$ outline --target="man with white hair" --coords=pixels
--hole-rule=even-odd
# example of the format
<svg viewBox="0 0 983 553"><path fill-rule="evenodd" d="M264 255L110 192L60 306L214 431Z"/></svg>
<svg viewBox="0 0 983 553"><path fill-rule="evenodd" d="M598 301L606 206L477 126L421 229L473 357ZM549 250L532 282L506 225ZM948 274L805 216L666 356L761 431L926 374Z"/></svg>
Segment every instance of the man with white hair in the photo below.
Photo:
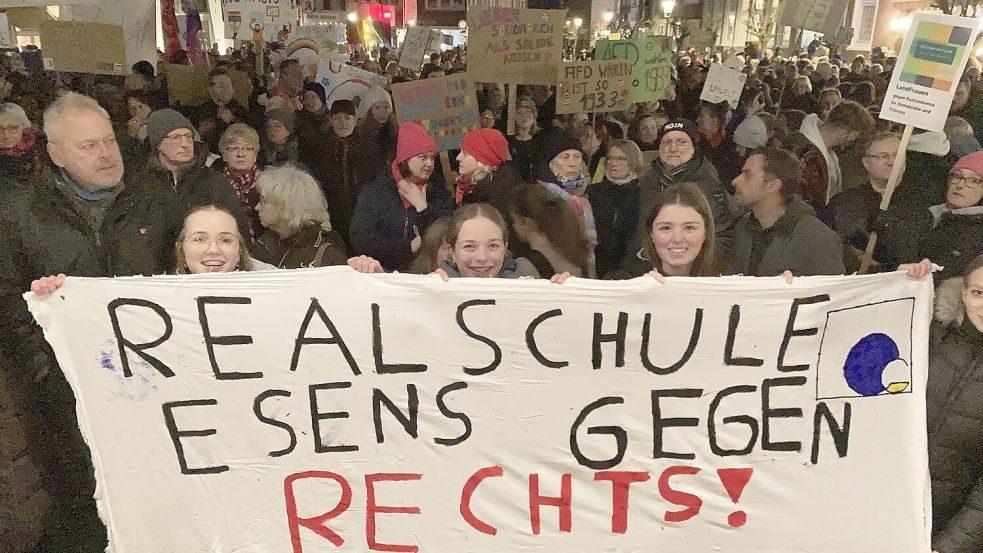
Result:
<svg viewBox="0 0 983 553"><path fill-rule="evenodd" d="M0 320L0 331L8 376L23 391L29 415L28 452L41 467L43 484L50 498L49 514L38 551L81 552L103 551L108 540L94 503L95 483L89 454L78 428L73 394L21 296L38 277L63 273L75 276L99 277L160 274L174 269L174 247L181 222L177 220L171 197L158 186L148 186L124 176L124 164L108 114L93 98L70 92L52 104L43 115L51 165L27 185L6 191L0 203Z"/></svg>

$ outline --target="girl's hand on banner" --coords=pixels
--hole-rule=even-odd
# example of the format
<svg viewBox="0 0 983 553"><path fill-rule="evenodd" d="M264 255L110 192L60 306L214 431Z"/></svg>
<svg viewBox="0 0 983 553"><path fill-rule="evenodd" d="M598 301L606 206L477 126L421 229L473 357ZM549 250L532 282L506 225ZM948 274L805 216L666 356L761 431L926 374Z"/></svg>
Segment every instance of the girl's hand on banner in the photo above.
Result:
<svg viewBox="0 0 983 553"><path fill-rule="evenodd" d="M53 293L63 286L67 275L61 274L54 276L49 276L34 280L31 285L31 291L42 298Z"/></svg>
<svg viewBox="0 0 983 553"><path fill-rule="evenodd" d="M908 278L916 280L931 274L933 270L933 263L928 259L926 258L917 263L900 264L897 270L907 273Z"/></svg>
<svg viewBox="0 0 983 553"><path fill-rule="evenodd" d="M646 275L655 279L659 284L663 284L666 282L664 276L660 272L656 270L649 271Z"/></svg>
<svg viewBox="0 0 983 553"><path fill-rule="evenodd" d="M563 284L567 279L571 277L571 272L562 272L564 273L555 274L550 278L550 282L556 284Z"/></svg>

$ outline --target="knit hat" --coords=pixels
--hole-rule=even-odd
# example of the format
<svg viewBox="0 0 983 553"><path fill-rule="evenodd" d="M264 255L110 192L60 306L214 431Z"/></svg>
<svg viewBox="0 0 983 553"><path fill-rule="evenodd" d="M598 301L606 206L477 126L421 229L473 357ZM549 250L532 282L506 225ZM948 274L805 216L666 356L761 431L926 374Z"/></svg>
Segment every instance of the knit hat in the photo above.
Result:
<svg viewBox="0 0 983 553"><path fill-rule="evenodd" d="M437 146L435 141L422 126L415 122L410 121L402 124L398 129L396 155L391 166L392 174L397 183L403 178L399 170L399 164L421 154L437 152Z"/></svg>
<svg viewBox="0 0 983 553"><path fill-rule="evenodd" d="M687 119L680 118L672 120L665 124L660 130L658 137L658 143L660 143L665 135L671 132L678 131L686 133L689 137L695 146L698 142L698 132L697 125L693 122Z"/></svg>
<svg viewBox="0 0 983 553"><path fill-rule="evenodd" d="M482 128L469 133L462 139L461 150L469 154L479 162L492 168L496 168L509 158L509 147L507 141L500 131L490 128Z"/></svg>
<svg viewBox="0 0 983 553"><path fill-rule="evenodd" d="M315 92L320 99L322 104L326 104L326 93L324 87L319 83L315 82L311 82L304 85L304 91L311 91Z"/></svg>
<svg viewBox="0 0 983 553"><path fill-rule="evenodd" d="M541 159L547 163L551 162L555 158L564 151L571 150L581 151L581 143L574 135L565 129L559 128L554 128L549 133L545 141L542 153L543 154Z"/></svg>
<svg viewBox="0 0 983 553"><path fill-rule="evenodd" d="M187 129L193 132L196 131L190 120L175 110L171 109L160 109L152 112L148 118L147 123L147 135L149 144L153 150L158 149L162 141L173 131L179 129Z"/></svg>
<svg viewBox="0 0 983 553"><path fill-rule="evenodd" d="M295 129L296 119L296 114L291 108L274 108L276 109L267 110L266 113L267 121L271 120L275 120L279 122L291 133L293 133Z"/></svg>
<svg viewBox="0 0 983 553"><path fill-rule="evenodd" d="M767 129L763 121L758 116L752 116L747 118L737 126L734 135L734 141L737 145L752 149L767 145L768 138Z"/></svg>
<svg viewBox="0 0 983 553"><path fill-rule="evenodd" d="M975 152L963 157L958 160L950 171L950 174L962 169L967 169L975 173L983 179L983 152Z"/></svg>
<svg viewBox="0 0 983 553"><path fill-rule="evenodd" d="M333 116L339 114L348 114L353 116L357 116L355 106L352 100L342 99L332 101L330 109L330 115Z"/></svg>
<svg viewBox="0 0 983 553"><path fill-rule="evenodd" d="M381 101L386 102L391 111L393 108L392 100L389 94L384 88L378 86L374 86L364 94L358 107L358 116L363 119L375 104Z"/></svg>

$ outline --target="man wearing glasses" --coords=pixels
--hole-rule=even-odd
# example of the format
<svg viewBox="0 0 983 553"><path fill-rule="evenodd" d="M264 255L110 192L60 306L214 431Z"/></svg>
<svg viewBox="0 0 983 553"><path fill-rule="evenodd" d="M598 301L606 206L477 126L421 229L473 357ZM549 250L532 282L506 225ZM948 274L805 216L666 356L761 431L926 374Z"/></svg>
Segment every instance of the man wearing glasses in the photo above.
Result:
<svg viewBox="0 0 983 553"><path fill-rule="evenodd" d="M880 214L880 204L892 171L901 140L897 133L882 133L871 138L866 144L862 161L867 181L864 185L850 188L836 195L820 213L820 219L840 236L844 244L844 259L848 274L856 271L863 256L870 232L875 229L878 233L878 239L874 254L874 270L893 270L901 263L917 261L918 241L931 227L931 219L927 206L918 200L921 196L914 185L904 178L904 169L888 210Z"/></svg>
<svg viewBox="0 0 983 553"><path fill-rule="evenodd" d="M242 236L249 236L249 228L240 203L222 174L206 165L208 150L204 144L198 141L192 123L177 111L170 109L162 109L151 112L147 125L149 146L155 155L148 163L148 171L152 177L167 182L176 196L177 203L182 212L178 214L181 219L193 208L210 204L225 208L237 219Z"/></svg>

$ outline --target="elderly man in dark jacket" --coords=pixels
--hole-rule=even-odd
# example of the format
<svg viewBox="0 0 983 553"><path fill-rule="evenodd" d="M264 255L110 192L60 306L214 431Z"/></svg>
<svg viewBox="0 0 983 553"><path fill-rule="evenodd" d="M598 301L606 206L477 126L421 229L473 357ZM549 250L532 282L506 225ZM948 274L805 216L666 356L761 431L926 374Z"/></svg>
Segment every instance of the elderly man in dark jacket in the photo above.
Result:
<svg viewBox="0 0 983 553"><path fill-rule="evenodd" d="M208 150L204 144L197 141L194 128L190 121L175 110L163 109L152 112L147 123L149 147L157 155L148 162L146 178L166 182L163 186L173 192L177 205L183 209L182 217L196 207L212 204L228 210L238 221L240 233L246 237L250 236L247 218L234 190L229 186L223 174L207 166Z"/></svg>
<svg viewBox="0 0 983 553"><path fill-rule="evenodd" d="M964 277L947 280L940 285L936 294L936 314L931 333L929 378L926 392L929 465L932 481L933 549L941 553L977 553L983 550L983 256L979 256L969 263Z"/></svg>
<svg viewBox="0 0 983 553"><path fill-rule="evenodd" d="M78 276L101 277L163 273L174 268L174 246L180 226L171 198L161 189L124 177L123 162L108 115L93 99L70 92L50 106L43 117L52 164L31 185L8 192L0 203L0 321L1 345L11 371L7 377L23 389L30 415L29 448L32 457L42 464L42 482L51 498L49 515L38 551L81 552L103 551L107 541L105 530L96 513L94 475L87 448L78 429L73 394L39 328L33 320L21 295L29 289L34 278L62 273Z"/></svg>

